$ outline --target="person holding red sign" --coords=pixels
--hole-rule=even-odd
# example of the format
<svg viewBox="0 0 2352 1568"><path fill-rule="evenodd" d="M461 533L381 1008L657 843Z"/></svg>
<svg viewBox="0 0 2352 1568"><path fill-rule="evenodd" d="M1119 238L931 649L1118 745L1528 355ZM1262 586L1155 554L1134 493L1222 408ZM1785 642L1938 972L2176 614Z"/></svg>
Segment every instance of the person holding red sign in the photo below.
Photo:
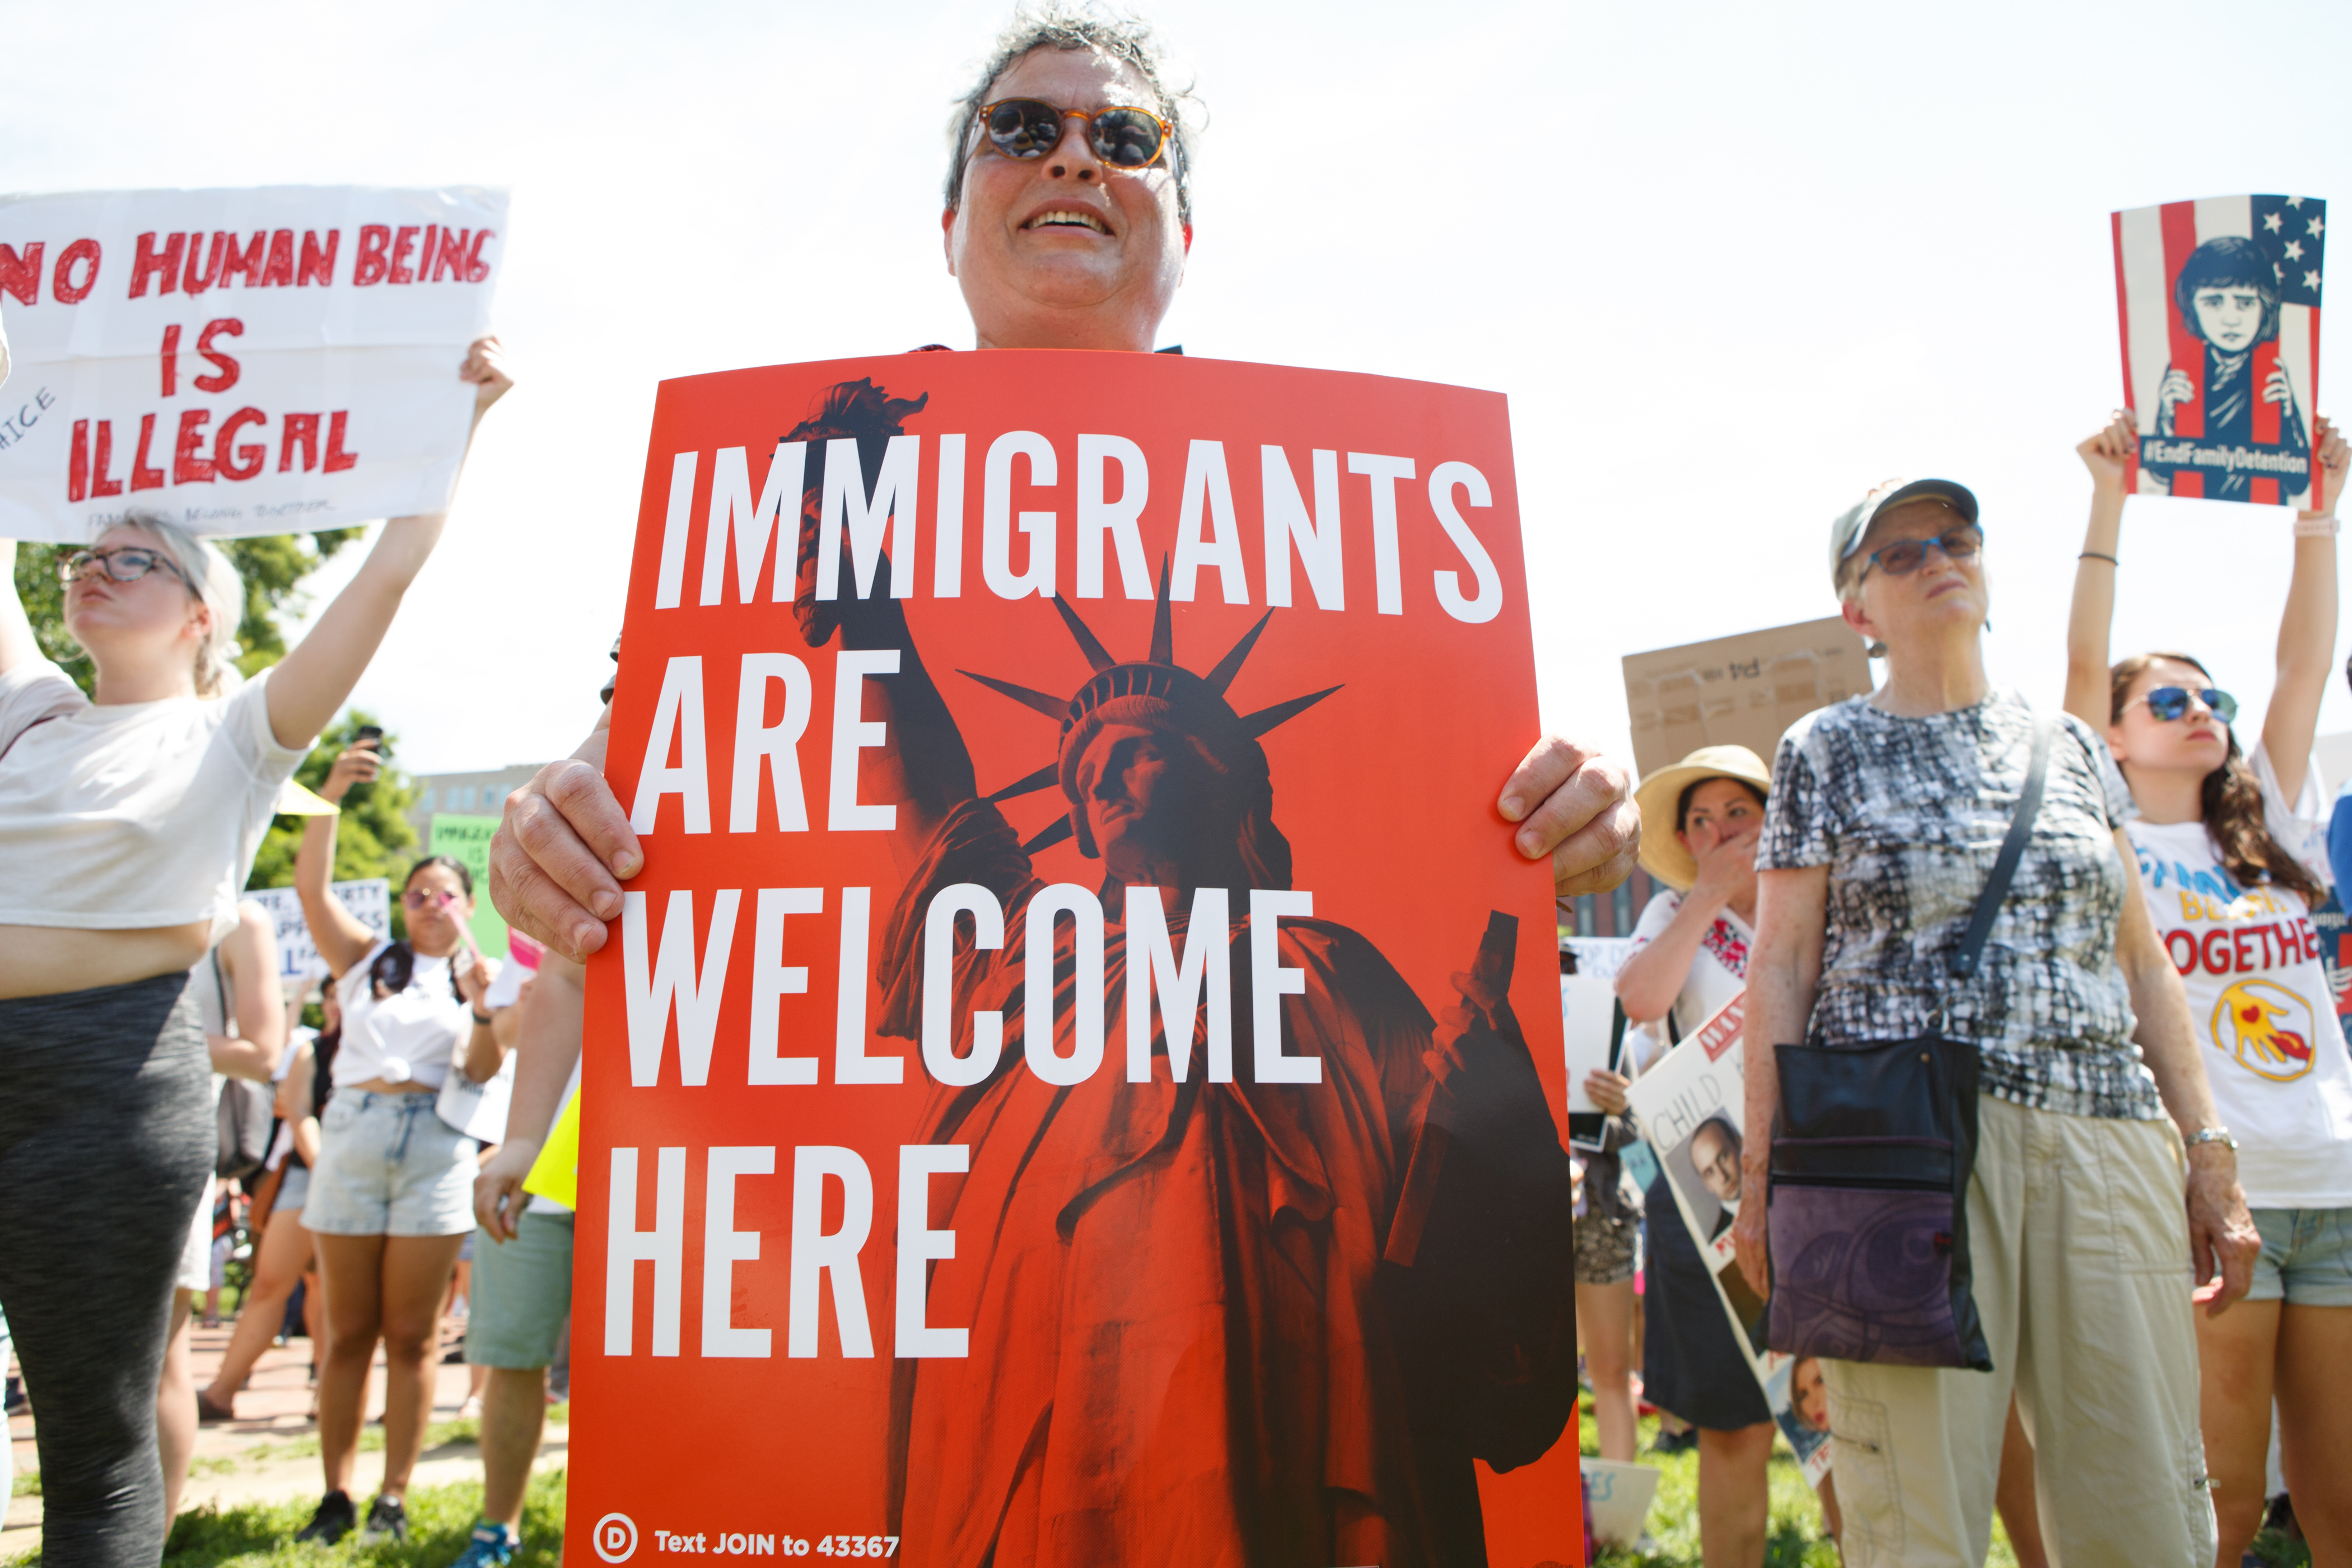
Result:
<svg viewBox="0 0 2352 1568"><path fill-rule="evenodd" d="M2095 481L2091 520L2078 570L2069 636L2068 710L2103 729L2140 813L2128 826L2147 910L2188 994L2190 1019L2220 1115L2237 1140L2242 1182L2263 1242L2246 1301L2227 1315L2198 1319L2203 1438L2220 1528L2219 1564L2236 1563L2263 1523L2274 1399L2289 1496L2317 1562L2352 1558L2352 1476L2339 1460L2352 1449L2352 1407L2339 1394L2352 1379L2352 1066L2312 915L2329 900L2331 874L2310 754L2337 634L2336 506L2352 458L2343 434L2318 421L2322 507L2295 520L2293 574L2280 626L2276 674L2259 742L2244 755L2230 725L2238 706L2188 654L2149 652L2107 665L2126 475L2137 442L2129 413L2121 413L2077 448Z"/></svg>
<svg viewBox="0 0 2352 1568"><path fill-rule="evenodd" d="M1192 237L1185 140L1177 121L1152 162L1129 169L1104 157L1105 136L1076 108L1064 114L1062 140L1045 149L1014 114L1003 140L973 127L958 151L943 226L947 258L971 311L977 348L1072 348L1149 353L1181 279ZM622 905L621 883L643 868L642 847L602 773L605 733L602 723L572 757L551 764L508 799L490 855L490 897L505 919L577 963L603 947ZM1631 876L1642 833L1629 768L1594 744L1551 733L1540 739L1504 783L1497 800L1517 851L1530 860L1549 860L1559 897L1612 889ZM1012 36L971 104L1088 104L1100 110L1141 100L1154 118L1173 108L1158 80L1153 47L1121 26L1092 22L1073 29L1045 26Z"/></svg>
<svg viewBox="0 0 2352 1568"><path fill-rule="evenodd" d="M9 868L0 910L0 1184L21 1207L0 1260L0 1293L27 1376L42 1403L43 1560L59 1565L152 1568L167 1532L154 1405L178 1258L216 1152L205 1040L187 971L235 924L236 898L285 782L365 668L446 521L438 514L391 520L355 576L280 663L244 682L228 660L246 601L235 570L214 547L167 521L140 514L113 524L64 564L67 627L96 668L94 701L44 655L13 588L0 599L0 862ZM511 386L493 338L476 342L458 374L477 388L476 419ZM14 542L0 542L0 565L13 585Z"/></svg>
<svg viewBox="0 0 2352 1568"><path fill-rule="evenodd" d="M986 1317L1019 1329L1024 1349L1001 1400L946 1361L912 1367L894 1451L922 1481L903 1491L908 1561L945 1560L957 1532L982 1531L997 1563L1158 1561L1192 1542L1228 1561L1238 1531L1285 1561L1454 1561L1477 1503L1466 1451L1405 1452L1391 1422L1325 1420L1303 1384L1328 1378L1329 1409L1391 1410L1397 1352L1363 1288L1381 1247L1359 1222L1395 1205L1386 1111L1360 1124L1255 1126L1241 1111L1246 1086L1223 1084L1175 1122L1162 1238L1223 1235L1289 1308L1248 1296L1270 1360L1254 1364L1201 1310L1200 1279L1094 1268L1066 1313L1034 1310L1064 1266L1052 1260L1051 1177L1011 1192L1018 1139L982 1137L994 1117L1033 1129L1054 1172L1129 1109L1103 1082L1058 1097L1028 1075L1006 1075L956 1098L978 1101L965 1204L1002 1204L1007 1230L997 1249L1024 1264L975 1284ZM1088 21L1016 29L967 100L942 222L948 264L964 292L979 346L1148 351L1181 279L1191 236L1185 141L1147 38L1126 26ZM1287 888L1288 849L1272 820L1263 753L1222 692L1245 646L1207 677L1181 667L1157 633L1148 657L1097 669L1085 725L1053 770L1072 807L1068 828L1101 853L1119 885L1179 889L1170 921L1183 920L1195 889ZM801 606L811 642L898 649L902 674L873 678L869 710L889 715L876 796L896 802L908 899L974 886L1015 911L1039 889L1022 846L975 788L970 758L889 598L814 605L805 552ZM602 947L644 854L602 773L602 727L586 746L510 798L491 856L492 897L511 923L577 961ZM1307 968L1325 1060L1360 1108L1388 1106L1414 1075L1473 1079L1499 999L1468 975L1461 1018L1437 1030L1383 959L1355 933L1303 921L1279 936L1292 966ZM1561 892L1613 886L1627 875L1639 828L1622 767L1556 737L1531 751L1497 802L1523 858L1551 862ZM1108 1299L1124 1289L1175 1329L1202 1323L1203 1357L1265 1370L1264 1388L1236 1371L1230 1422L1153 1432L1102 1371L1118 1345ZM1324 1163L1339 1244L1292 1289L1245 1214L1210 1201L1241 1160L1276 1160ZM1104 1465L1087 1474L1056 1441L1052 1465L992 1438L1059 1378L1100 1391L1066 1415L1078 1456L1151 1453L1140 1494L1114 1507ZM880 435L892 412L871 385L848 384L803 437ZM894 1035L908 1028L921 980L896 921L885 977ZM1153 1236L1127 1182L1101 1211L1139 1251ZM1138 1333L1134 1376L1148 1383L1171 1342ZM1539 1091L1506 1097L1558 1146ZM956 985L991 982L984 952L958 966ZM1111 1227L1089 1224L1089 1245L1106 1247ZM1568 1300L1564 1227L1558 1306Z"/></svg>

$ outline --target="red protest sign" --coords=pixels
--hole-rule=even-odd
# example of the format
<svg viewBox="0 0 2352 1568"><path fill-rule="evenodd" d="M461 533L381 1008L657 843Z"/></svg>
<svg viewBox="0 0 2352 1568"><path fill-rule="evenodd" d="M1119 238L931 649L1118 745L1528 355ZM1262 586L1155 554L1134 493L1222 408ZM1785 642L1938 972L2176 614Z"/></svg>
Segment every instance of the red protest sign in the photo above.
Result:
<svg viewBox="0 0 2352 1568"><path fill-rule="evenodd" d="M915 1564L1579 1562L1564 1066L1549 879L1513 852L1494 797L1538 726L1505 400L1446 386L1161 356L994 351L778 367L666 382L656 401L606 773L647 847L614 939L592 964L583 1092L570 1523L609 1563L686 1553L889 1556Z"/></svg>

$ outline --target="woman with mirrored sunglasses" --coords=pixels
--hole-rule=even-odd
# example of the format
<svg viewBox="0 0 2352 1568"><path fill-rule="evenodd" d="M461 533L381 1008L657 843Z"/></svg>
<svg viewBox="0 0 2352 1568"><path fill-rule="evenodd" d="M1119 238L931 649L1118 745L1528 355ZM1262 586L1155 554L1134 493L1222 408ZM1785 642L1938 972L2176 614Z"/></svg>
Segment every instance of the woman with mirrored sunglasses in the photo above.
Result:
<svg viewBox="0 0 2352 1568"><path fill-rule="evenodd" d="M2126 479L2138 440L2130 413L2125 411L2077 449L2095 480L2090 523L2078 569L2069 637L2068 709L2104 730L2139 812L2129 826L2147 908L2181 977L2220 1118L2238 1142L2241 1179L2263 1243L2247 1300L2226 1314L2198 1319L2203 1441L2220 1527L2219 1563L2237 1563L2264 1519L2266 1464L2275 1404L2288 1493L2316 1562L2352 1562L2352 1403L2342 1396L2352 1384L2352 1067L2314 914L2334 897L2312 742L2332 670L2338 620L2336 508L2352 453L2326 419L2317 421L2318 505L2292 522L2294 564L2278 637L2276 674L2257 744L2244 753L2231 728L2238 702L2188 653L2142 653L2107 664ZM2284 527L2276 512L2253 511L2239 527Z"/></svg>
<svg viewBox="0 0 2352 1568"><path fill-rule="evenodd" d="M1244 1414L1207 1425L1159 1422L1109 1387L1156 1388L1147 1339L1076 1310L1055 1321L1024 1316L1020 1378L1088 1391L1074 1436L1057 1415L1054 1444L1026 1453L979 1438L952 1405L929 1432L949 1431L944 1471L933 1466L906 1500L904 1557L916 1562L960 1556L1024 1562L1074 1541L1089 1561L1433 1561L1484 1552L1470 1526L1476 1507L1467 1463L1450 1468L1442 1492L1409 1479L1388 1423L1349 1420L1293 1443ZM981 71L951 122L942 229L945 256L970 312L976 347L1150 352L1184 270L1192 218L1186 134L1147 32L1097 10L1059 7L1022 15ZM600 768L605 742L603 725L585 745L510 799L492 850L492 889L501 912L560 955L540 973L532 1008L577 1007L576 975L565 969L606 942L643 851ZM1597 751L1554 737L1539 742L1491 802L1462 803L1484 816L1499 810L1514 855L1550 864L1560 894L1609 889L1628 876L1639 828L1624 769ZM1388 1350L1341 1335L1344 1355L1287 1357L1279 1391L1328 1373L1328 1408L1373 1409L1389 1396L1365 1380ZM870 690L898 732L944 710L928 677L909 664L907 676L878 678ZM902 826L956 802L955 768L943 766L910 789ZM1194 1479L1177 1489L1139 1482L1125 1508L1100 1509L1144 1456ZM1170 1215L1199 1194L1171 1180ZM1000 1389L988 1395L1001 1411L1022 1405ZM1433 1550L1440 1505L1448 1552ZM485 1183L510 1180L507 1153ZM1260 1388L1245 1402L1254 1409L1275 1402Z"/></svg>
<svg viewBox="0 0 2352 1568"><path fill-rule="evenodd" d="M308 818L293 876L309 928L341 1005L342 1026L304 1222L316 1237L325 1284L327 1330L320 1382L320 1431L324 1494L296 1540L331 1545L357 1526L364 1542L406 1535L405 1494L429 1422L443 1306L463 1242L472 1228L471 1196L480 1144L437 1114L438 1094L454 1073L486 1083L505 1059L485 1002L498 968L469 938L475 890L469 869L446 855L423 858L408 870L400 897L405 938L382 938L355 919L331 890L337 817L329 814ZM372 1363L379 1343L385 1349L385 1470L363 1523L351 1496ZM337 805L380 774L380 740L363 739L338 757L319 794Z"/></svg>
<svg viewBox="0 0 2352 1568"><path fill-rule="evenodd" d="M210 1182L216 1145L207 1047L188 972L236 922L236 900L282 787L366 666L444 526L442 515L394 519L307 636L275 666L242 680L233 662L246 595L221 552L158 515L114 521L65 566L64 636L89 658L90 694L47 657L15 589L16 544L0 544L0 1180L13 1219L0 1256L0 1297L41 1414L44 1558L52 1564L152 1568L167 1532L154 1403L180 1248ZM476 417L511 385L488 339L476 343L457 374L476 388Z"/></svg>

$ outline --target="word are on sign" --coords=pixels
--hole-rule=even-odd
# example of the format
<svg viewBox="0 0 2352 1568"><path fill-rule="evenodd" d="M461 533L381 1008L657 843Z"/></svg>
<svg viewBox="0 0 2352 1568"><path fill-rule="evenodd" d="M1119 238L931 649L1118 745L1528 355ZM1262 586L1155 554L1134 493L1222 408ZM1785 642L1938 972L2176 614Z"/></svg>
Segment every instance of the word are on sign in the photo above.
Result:
<svg viewBox="0 0 2352 1568"><path fill-rule="evenodd" d="M887 1556L918 1567L983 1562L1579 1562L1578 1506L1567 1093L1549 872L1515 850L1495 797L1538 731L1528 594L1505 402L1458 387L1149 354L992 351L772 367L664 383L648 442L605 771L646 857L589 969L578 1121L572 1526L616 1564L645 1520L656 1555Z"/></svg>

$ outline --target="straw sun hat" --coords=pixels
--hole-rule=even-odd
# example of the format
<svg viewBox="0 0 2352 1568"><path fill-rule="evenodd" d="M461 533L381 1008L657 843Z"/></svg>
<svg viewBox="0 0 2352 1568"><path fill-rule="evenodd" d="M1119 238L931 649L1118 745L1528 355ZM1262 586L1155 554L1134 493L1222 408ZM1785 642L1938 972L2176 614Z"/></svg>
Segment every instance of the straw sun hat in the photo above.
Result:
<svg viewBox="0 0 2352 1568"><path fill-rule="evenodd" d="M1696 859L1676 835L1675 810L1685 789L1710 778L1726 777L1750 784L1760 793L1769 792L1770 772L1754 752L1744 746L1731 744L1702 747L1676 763L1662 768L1639 784L1634 798L1643 825L1638 863L1654 879L1680 890L1687 890L1696 881Z"/></svg>

